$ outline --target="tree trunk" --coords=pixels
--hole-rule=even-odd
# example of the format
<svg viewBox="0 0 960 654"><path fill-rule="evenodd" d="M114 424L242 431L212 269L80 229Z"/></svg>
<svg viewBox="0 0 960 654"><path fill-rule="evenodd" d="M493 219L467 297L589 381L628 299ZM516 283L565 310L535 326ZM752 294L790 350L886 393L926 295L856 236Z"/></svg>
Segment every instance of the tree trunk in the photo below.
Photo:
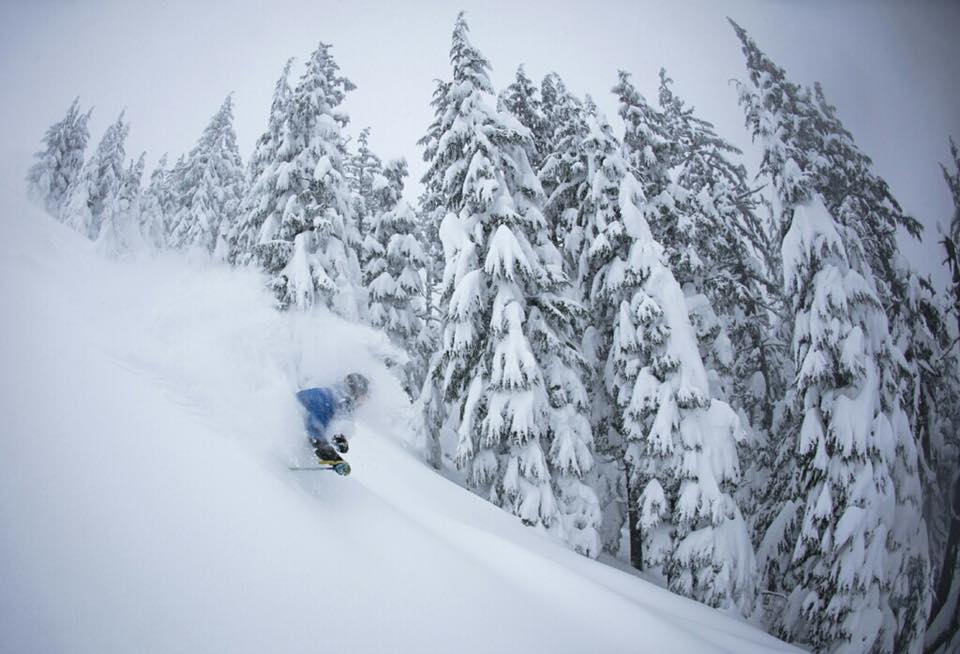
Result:
<svg viewBox="0 0 960 654"><path fill-rule="evenodd" d="M630 468L628 464L624 469L626 479L628 527L629 531L630 562L632 566L638 570L643 570L642 536L639 525L639 494L631 481Z"/></svg>
<svg viewBox="0 0 960 654"><path fill-rule="evenodd" d="M429 465L438 471L441 469L441 451L439 439L435 433L428 436L427 455L427 461Z"/></svg>

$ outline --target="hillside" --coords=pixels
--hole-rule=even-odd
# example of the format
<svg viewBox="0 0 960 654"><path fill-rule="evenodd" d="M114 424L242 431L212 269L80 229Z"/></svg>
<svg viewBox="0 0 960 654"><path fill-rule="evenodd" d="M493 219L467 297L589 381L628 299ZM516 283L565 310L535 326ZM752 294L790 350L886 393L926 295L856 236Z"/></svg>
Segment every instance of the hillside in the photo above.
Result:
<svg viewBox="0 0 960 654"><path fill-rule="evenodd" d="M0 205L6 232L0 257L5 328L0 344L3 390L0 394L0 651L9 652L578 652L767 652L793 649L750 626L611 567L580 556L435 473L404 447L407 411L400 388L370 353L384 346L373 333L322 314L276 314L257 274L171 255L118 263L98 256L93 245L30 206L18 195L3 190ZM299 385L325 383L354 368L374 378L374 401L359 417L358 434L351 447L352 477L290 472L286 466L306 456L293 391Z"/></svg>

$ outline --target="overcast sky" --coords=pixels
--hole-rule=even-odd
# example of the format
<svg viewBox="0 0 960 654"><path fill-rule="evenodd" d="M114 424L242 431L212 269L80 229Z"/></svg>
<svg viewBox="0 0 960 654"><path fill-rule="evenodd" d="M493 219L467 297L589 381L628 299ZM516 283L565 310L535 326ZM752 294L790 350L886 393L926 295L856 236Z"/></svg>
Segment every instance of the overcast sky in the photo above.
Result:
<svg viewBox="0 0 960 654"><path fill-rule="evenodd" d="M415 180L424 170L417 142L432 118L429 103L435 78L449 76L448 44L457 10L466 9L473 41L492 63L494 87L504 88L521 62L534 80L555 69L576 94L590 93L618 126L612 88L618 68L629 70L641 91L655 101L658 69L664 65L674 79L676 91L717 126L721 134L748 150L746 164L755 172L755 158L730 79L745 76L738 40L724 19L727 14L740 23L793 80L807 85L819 79L843 120L904 205L928 227L924 245L904 241L903 250L920 269L943 282L935 225L949 220L953 207L937 163L948 161L947 135L960 136L960 2L841 2L797 1L735 2L545 1L377 2L361 0L275 0L271 2L177 2L0 0L0 173L5 184L19 184L46 127L60 118L75 95L95 109L91 125L93 146L123 107L132 126L127 151L131 155L147 150L148 169L164 151L175 157L190 148L227 93L234 92L237 135L245 159L265 125L273 86L287 57L294 56L302 63L320 40L330 43L343 72L358 86L345 103L354 135L364 126L372 127L371 145L384 158L406 156Z"/></svg>

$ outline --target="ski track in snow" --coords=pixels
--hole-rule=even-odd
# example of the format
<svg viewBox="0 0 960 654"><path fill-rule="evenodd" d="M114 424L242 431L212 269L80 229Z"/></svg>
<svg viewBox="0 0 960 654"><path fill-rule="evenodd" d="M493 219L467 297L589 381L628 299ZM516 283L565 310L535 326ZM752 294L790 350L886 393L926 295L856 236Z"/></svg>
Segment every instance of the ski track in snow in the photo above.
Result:
<svg viewBox="0 0 960 654"><path fill-rule="evenodd" d="M96 257L93 246L6 190L1 200L7 235L0 253L7 329L1 342L0 414L5 417L0 452L0 651L6 652L572 652L751 652L796 651L751 626L672 594L628 573L578 555L432 471L406 448L402 429L408 409L398 383L370 355L376 335L324 315L277 314L255 273L167 255L116 263ZM353 368L373 376L375 399L360 414L349 457L355 473L343 480L328 472L290 474L287 465L309 460L292 391L299 385L328 383Z"/></svg>

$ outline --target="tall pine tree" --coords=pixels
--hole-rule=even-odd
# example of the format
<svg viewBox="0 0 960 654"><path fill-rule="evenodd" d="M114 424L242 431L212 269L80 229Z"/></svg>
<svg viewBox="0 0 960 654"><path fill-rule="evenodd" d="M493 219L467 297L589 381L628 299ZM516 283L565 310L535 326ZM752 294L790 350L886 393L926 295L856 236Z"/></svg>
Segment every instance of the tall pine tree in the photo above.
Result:
<svg viewBox="0 0 960 654"><path fill-rule="evenodd" d="M935 544L935 578L933 603L925 650L926 654L944 654L960 649L960 440L958 436L957 393L957 369L956 334L960 333L960 239L960 152L951 138L950 148L953 161L952 170L943 165L943 175L952 196L954 211L949 227L941 241L946 253L945 263L952 275L948 289L948 300L952 317L957 323L957 330L951 330L947 345L952 350L948 370L952 374L948 377L939 375L936 369L929 371L937 376L935 384L938 389L950 389L938 398L953 409L952 419L945 425L944 438L933 432L927 448L930 452L929 460L933 468L932 477L938 481L939 492L930 500L934 508L933 515L939 516L932 540Z"/></svg>
<svg viewBox="0 0 960 654"><path fill-rule="evenodd" d="M544 158L547 144L546 139L549 128L544 117L538 89L526 75L522 65L517 69L514 81L504 89L498 97L497 104L499 110L508 112L530 131L527 154L531 166L535 172L539 171Z"/></svg>
<svg viewBox="0 0 960 654"><path fill-rule="evenodd" d="M407 352L411 359L403 366L403 385L409 396L415 399L424 381L426 363L433 346L427 326L427 300L425 288L427 259L417 234L417 218L412 208L401 199L404 180L408 172L405 160L389 161L383 169L383 173L374 175L370 191L374 213L369 219L364 242L364 281L369 293L369 323L387 332L392 341Z"/></svg>
<svg viewBox="0 0 960 654"><path fill-rule="evenodd" d="M905 212L884 180L875 173L870 158L859 150L851 134L845 129L834 108L827 101L822 87L815 83L814 94L817 110L817 127L822 139L821 156L817 160L817 175L813 177L829 211L841 222L857 232L863 245L865 261L873 274L877 292L887 317L897 352L893 374L900 387L901 403L910 424L897 444L894 480L897 502L897 516L889 565L893 581L891 604L896 615L888 616L888 623L896 622L895 650L920 652L931 600L929 551L927 541L928 527L923 518L923 494L936 491L929 478L923 485L921 472L927 465L922 445L925 429L921 424L926 420L941 422L928 398L917 394L936 394L935 390L923 382L923 369L939 366L934 353L925 347L927 323L931 317L924 313L924 306L911 301L916 274L900 254L897 235L899 229L919 240L921 224Z"/></svg>
<svg viewBox="0 0 960 654"><path fill-rule="evenodd" d="M582 102L567 91L566 86L555 72L544 77L541 85L542 103L545 131L542 141L543 145L542 163L538 175L547 197L544 210L551 236L555 244L568 255L568 264L572 267L581 243L569 241L579 232L575 229L578 208L582 199L583 189L582 184L588 173L582 161L581 146L587 132L586 120Z"/></svg>
<svg viewBox="0 0 960 654"><path fill-rule="evenodd" d="M566 298L567 286L559 253L550 243L541 211L542 191L527 158L530 130L492 110L487 102L493 91L488 75L489 63L469 41L467 24L461 13L456 22L451 45L452 81L437 85L444 95L433 100L439 115L427 138L429 168L425 183L446 213L440 228L446 259L442 288L443 314L441 353L435 359L429 382L445 404L427 420L441 422L457 434L455 457L473 487L532 526L536 524L562 535L575 547L593 556L599 552L597 497L579 479L593 467L592 437L586 415L586 399L578 369L581 365L569 326L576 307Z"/></svg>
<svg viewBox="0 0 960 654"><path fill-rule="evenodd" d="M361 132L357 140L357 152L348 154L344 163L345 173L351 189L355 196L355 210L359 226L364 234L366 225L382 207L378 206L378 194L374 189L375 178L383 179L383 164L379 157L369 147L370 128L366 127Z"/></svg>
<svg viewBox="0 0 960 654"><path fill-rule="evenodd" d="M84 162L84 154L89 137L87 125L92 109L80 114L78 97L73 102L62 120L49 127L43 139L45 149L34 154L35 162L30 168L27 175L28 193L32 200L42 205L50 215L60 218L70 189L78 179Z"/></svg>
<svg viewBox="0 0 960 654"><path fill-rule="evenodd" d="M141 198L140 219L140 229L146 244L157 251L168 247L168 241L173 228L173 222L178 202L173 171L167 168L167 155L163 154L150 176L150 181Z"/></svg>
<svg viewBox="0 0 960 654"><path fill-rule="evenodd" d="M596 362L602 382L595 423L601 450L610 455L623 477L627 505L626 518L631 562L635 567L652 569L663 575L672 590L714 606L738 605L745 610L752 604L753 555L745 525L732 495L740 474L736 450L739 420L727 404L710 399L706 373L697 351L684 297L644 216L645 197L639 182L633 175L607 122L592 109L588 121L588 132L582 144L583 168L588 172L578 221L583 243L578 257L579 277L590 299L590 329L585 338L590 359Z"/></svg>
<svg viewBox="0 0 960 654"><path fill-rule="evenodd" d="M228 257L227 236L234 228L242 192L242 165L234 133L232 98L228 96L205 129L197 143L188 155L183 166L177 173L179 205L173 221L170 245L176 248L198 248L226 261Z"/></svg>
<svg viewBox="0 0 960 654"><path fill-rule="evenodd" d="M118 192L126 174L125 161L125 140L129 131L129 124L124 121L124 114L122 111L117 120L108 127L92 157L85 163L76 182L70 189L64 210L64 221L89 239L96 240L100 234L101 226Z"/></svg>
<svg viewBox="0 0 960 654"><path fill-rule="evenodd" d="M770 407L776 400L767 395L767 388L781 388L779 357L784 348L771 337L772 325L767 306L771 295L779 295L778 286L769 282L774 265L769 257L772 247L757 213L758 197L748 183L746 169L730 160L741 151L716 134L712 124L696 116L673 91L670 78L661 69L660 102L665 127L677 154L670 166L673 221L663 229L670 266L685 291L698 334L702 354L715 370L717 394L745 413L751 425L769 432L771 425Z"/></svg>
<svg viewBox="0 0 960 654"><path fill-rule="evenodd" d="M145 152L135 162L131 161L116 193L109 202L105 211L101 230L97 240L97 248L101 253L111 257L119 257L143 250L144 240L140 230L140 188L145 162Z"/></svg>
<svg viewBox="0 0 960 654"><path fill-rule="evenodd" d="M668 171L670 183L659 195L668 200L656 217L670 266L684 291L700 349L711 383L711 395L729 402L741 417L741 423L749 436L740 443L740 455L749 468L736 496L753 527L765 528L768 517L762 514L762 497L771 484L769 469L779 446L775 422L786 385L789 348L778 327L784 308L782 286L773 282L779 270L772 244L757 212L761 205L756 191L749 186L745 168L732 160L741 152L714 132L713 124L699 117L677 96L665 71L661 69L659 96L663 128L674 148Z"/></svg>
<svg viewBox="0 0 960 654"><path fill-rule="evenodd" d="M888 321L856 220L871 217L828 208L821 190L830 141L820 125L823 116L812 94L787 80L783 71L768 59L739 26L733 24L746 54L750 83L741 85L741 98L752 133L764 143L762 171L772 179L776 193L785 290L794 317L795 407L799 419L794 452L783 472L792 478L779 499L780 515L771 526L766 551L790 554L764 564L789 595L787 610L778 628L783 636L805 638L817 651L918 650L916 623L924 615L921 587L917 598L904 591L900 581L909 566L924 564L909 542L926 531L921 519L904 533L904 524L893 524L920 512L910 503L918 499L917 458L908 418L900 402L900 353L892 339Z"/></svg>
<svg viewBox="0 0 960 654"><path fill-rule="evenodd" d="M245 206L252 212L244 218L243 227L253 257L273 278L271 284L280 307L305 308L324 304L345 318L356 319L364 316L366 305L359 260L360 238L351 191L343 169L346 150L342 129L350 119L339 108L347 92L356 87L342 76L327 44L321 43L308 61L306 69L288 102L275 155L254 183Z"/></svg>
<svg viewBox="0 0 960 654"><path fill-rule="evenodd" d="M286 61L280 78L276 82L266 131L259 137L248 165L244 195L241 201L237 225L229 237L232 260L245 264L255 260L255 247L260 241L260 231L272 208L270 204L273 194L276 177L275 167L280 163L277 156L289 111L292 91L289 81L290 69L295 59L291 58Z"/></svg>

